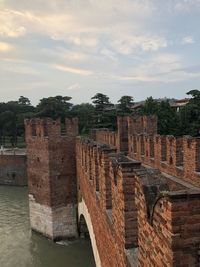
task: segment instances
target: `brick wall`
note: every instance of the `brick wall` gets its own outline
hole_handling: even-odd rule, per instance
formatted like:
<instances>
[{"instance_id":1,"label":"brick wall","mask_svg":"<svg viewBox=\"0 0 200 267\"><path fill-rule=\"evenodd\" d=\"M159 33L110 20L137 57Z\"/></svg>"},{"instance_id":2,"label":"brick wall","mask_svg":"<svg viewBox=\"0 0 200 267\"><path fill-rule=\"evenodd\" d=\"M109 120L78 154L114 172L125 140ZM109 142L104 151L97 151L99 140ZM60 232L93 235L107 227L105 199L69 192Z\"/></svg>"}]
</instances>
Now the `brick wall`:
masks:
<instances>
[{"instance_id":1,"label":"brick wall","mask_svg":"<svg viewBox=\"0 0 200 267\"><path fill-rule=\"evenodd\" d=\"M148 169L142 168L144 169L136 171L136 205L138 209L138 238L139 242L138 255L139 267L150 266L160 267L159 266L167 267L171 266L176 267L195 267L199 266L199 261L198 257L200 241L199 233L200 219L200 190L195 191L189 187L191 186L186 187L173 181L169 182L169 180L160 174L159 176L153 172L149 173Z\"/></svg>"},{"instance_id":2,"label":"brick wall","mask_svg":"<svg viewBox=\"0 0 200 267\"><path fill-rule=\"evenodd\" d=\"M157 121L155 117L138 117L136 118L118 118L117 142L115 147L117 151L128 152L128 158L122 154L109 150L110 141L108 137L102 137L96 130L96 141L100 141L101 145L95 142L78 140L77 147L77 157L81 158L80 151L87 153L87 149L83 151L82 147L93 146L93 153L96 157L87 162L93 166L94 173L92 181L88 181L88 176L85 170L85 165L81 165L81 159L78 163L77 168L79 173L80 189L79 194L85 199L96 227L95 218L99 217L97 224L103 226L95 228L98 249L104 266L129 266L129 264L135 264L137 260L128 258L124 251L129 251L138 245L138 267L150 266L159 267L198 267L200 260L200 239L199 235L200 223L200 183L200 139L187 136L182 137L166 136L157 135ZM115 257L107 255L109 250L109 255L116 255ZM139 162L146 164L140 166ZM108 144L103 147L102 143Z\"/></svg>"},{"instance_id":3,"label":"brick wall","mask_svg":"<svg viewBox=\"0 0 200 267\"><path fill-rule=\"evenodd\" d=\"M136 116L132 117L118 117L117 120L117 132L114 132L107 129L92 129L90 133L90 138L98 142L106 144L111 147L116 148L118 152L128 152L130 145L128 140L131 135L144 134L148 134L152 135L157 133L157 118L154 116Z\"/></svg>"},{"instance_id":4,"label":"brick wall","mask_svg":"<svg viewBox=\"0 0 200 267\"><path fill-rule=\"evenodd\" d=\"M166 173L180 178L186 181L191 183L196 186L200 186L200 146L200 139L187 136L181 137L168 136L152 135L147 135L141 134L139 135L129 135L129 156L134 159L139 160L142 162L155 168L157 168Z\"/></svg>"},{"instance_id":5,"label":"brick wall","mask_svg":"<svg viewBox=\"0 0 200 267\"><path fill-rule=\"evenodd\" d=\"M79 187L79 201L83 198L89 211L93 226L98 250L101 259L102 267L115 267L136 266L136 261L130 262L128 258L128 252L133 254L137 245L137 223L136 208L134 204L134 180L131 174L134 167L141 164L130 161L122 155L116 154L116 150L91 140L78 138L77 141L77 175ZM88 177L88 169L92 170L92 175Z\"/></svg>"},{"instance_id":6,"label":"brick wall","mask_svg":"<svg viewBox=\"0 0 200 267\"><path fill-rule=\"evenodd\" d=\"M113 131L111 131L107 129L92 129L90 133L90 138L98 142L99 142L109 145L111 147L116 148L117 146L117 133Z\"/></svg>"},{"instance_id":7,"label":"brick wall","mask_svg":"<svg viewBox=\"0 0 200 267\"><path fill-rule=\"evenodd\" d=\"M8 185L23 186L27 185L27 175L26 166L27 168L26 161L26 156L24 155L0 155L0 184L3 185Z\"/></svg>"},{"instance_id":8,"label":"brick wall","mask_svg":"<svg viewBox=\"0 0 200 267\"><path fill-rule=\"evenodd\" d=\"M200 238L198 234L200 223L200 205L200 190L196 189L194 192L194 186L184 182L180 179L163 175L159 170L145 167L138 162L128 158L105 145L86 139L77 138L76 150L77 158L77 166L79 201L83 199L86 204L89 211L96 239L97 248L101 261L103 267L126 266L137 266L137 258L139 267L153 266L156 267L185 267L198 266L198 251L200 243ZM133 252L134 257L127 257ZM162 145L162 140L158 140L161 147ZM168 140L173 143L173 138ZM169 151L164 151L167 155ZM136 252L138 246L138 255ZM183 256L186 255L187 259Z\"/></svg>"},{"instance_id":9,"label":"brick wall","mask_svg":"<svg viewBox=\"0 0 200 267\"><path fill-rule=\"evenodd\" d=\"M34 120L26 122L26 132L28 156L28 168L31 218L32 228L41 232L52 238L76 235L76 202L85 203L92 223L95 241L102 267L151 267L198 267L200 260L200 239L199 235L200 223L200 195L199 182L200 160L200 139L188 137L161 136L156 134L155 124L157 119L153 118L138 118L134 121L130 118L118 118L118 133L111 133L107 131L92 131L91 135L92 139L75 138L77 133L76 120L67 121L69 124L64 136L61 135L60 122L48 120ZM115 135L115 142L112 140Z\"/></svg>"},{"instance_id":10,"label":"brick wall","mask_svg":"<svg viewBox=\"0 0 200 267\"><path fill-rule=\"evenodd\" d=\"M28 170L28 181L30 201L30 213L32 229L42 233L53 239L60 239L66 237L76 236L76 214L77 200L76 177L75 141L75 137L77 134L77 120L73 119L66 119L66 128L62 131L63 135L61 135L61 125L59 120L55 121L49 119L43 120L36 119L25 121L26 131L27 154ZM40 227L43 225L44 229Z\"/></svg>"}]
</instances>

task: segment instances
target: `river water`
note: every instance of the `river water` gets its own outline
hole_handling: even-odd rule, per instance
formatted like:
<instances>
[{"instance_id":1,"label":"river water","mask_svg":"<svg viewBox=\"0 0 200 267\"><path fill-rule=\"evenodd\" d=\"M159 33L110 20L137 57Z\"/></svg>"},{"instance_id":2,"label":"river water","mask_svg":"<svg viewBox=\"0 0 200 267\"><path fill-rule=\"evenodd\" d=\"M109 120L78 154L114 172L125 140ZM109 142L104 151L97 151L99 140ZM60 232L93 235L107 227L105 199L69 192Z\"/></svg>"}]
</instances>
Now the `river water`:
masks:
<instances>
[{"instance_id":1,"label":"river water","mask_svg":"<svg viewBox=\"0 0 200 267\"><path fill-rule=\"evenodd\" d=\"M56 244L37 234L31 232L29 223L28 200L27 188L14 187L0 186L0 267L95 267L95 265L91 245L89 240L80 240L72 242L67 242L63 245Z\"/></svg>"}]
</instances>

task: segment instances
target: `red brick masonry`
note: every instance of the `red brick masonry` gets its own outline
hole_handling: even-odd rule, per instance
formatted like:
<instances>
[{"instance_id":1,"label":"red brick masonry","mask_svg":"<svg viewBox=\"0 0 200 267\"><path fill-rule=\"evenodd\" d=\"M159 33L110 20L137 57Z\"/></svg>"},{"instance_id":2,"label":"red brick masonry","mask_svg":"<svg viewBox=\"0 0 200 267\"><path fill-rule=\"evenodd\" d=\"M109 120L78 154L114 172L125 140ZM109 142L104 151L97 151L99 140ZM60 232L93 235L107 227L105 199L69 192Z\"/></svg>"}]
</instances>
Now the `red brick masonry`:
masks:
<instances>
[{"instance_id":1,"label":"red brick masonry","mask_svg":"<svg viewBox=\"0 0 200 267\"><path fill-rule=\"evenodd\" d=\"M27 176L26 165L27 167L26 159L26 155L22 155L16 154L17 155L6 154L8 155L1 154L0 157L0 185L7 185L22 186L26 186L27 184Z\"/></svg>"},{"instance_id":2,"label":"red brick masonry","mask_svg":"<svg viewBox=\"0 0 200 267\"><path fill-rule=\"evenodd\" d=\"M77 194L78 203L84 200L89 212L95 236L98 251L102 267L129 267L133 266L146 267L200 267L200 191L199 187L200 155L200 139L194 139L190 137L177 138L169 136L157 136L157 119L153 117L119 117L118 122L118 132L110 132L105 129L91 131L91 139L76 137L76 152L74 138L77 133L76 123L69 123L72 135L67 133L67 137L60 137L60 125L55 122L49 121L49 131L48 138L40 131L46 127L36 126L37 137L33 137L34 122L27 122L28 163L29 185L30 193L34 195L38 203L45 204L52 208L74 203ZM75 177L77 178L77 190L71 185L76 184ZM57 178L57 172L61 173L61 179ZM38 120L37 125L44 122Z\"/></svg>"}]
</instances>

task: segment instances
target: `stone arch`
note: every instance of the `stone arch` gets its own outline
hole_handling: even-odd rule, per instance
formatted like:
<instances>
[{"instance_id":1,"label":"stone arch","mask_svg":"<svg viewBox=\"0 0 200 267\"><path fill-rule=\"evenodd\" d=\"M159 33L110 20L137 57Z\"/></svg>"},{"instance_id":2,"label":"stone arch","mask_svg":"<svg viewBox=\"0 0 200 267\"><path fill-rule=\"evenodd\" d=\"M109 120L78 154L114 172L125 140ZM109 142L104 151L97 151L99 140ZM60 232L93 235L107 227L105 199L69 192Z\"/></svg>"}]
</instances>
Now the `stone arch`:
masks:
<instances>
[{"instance_id":1,"label":"stone arch","mask_svg":"<svg viewBox=\"0 0 200 267\"><path fill-rule=\"evenodd\" d=\"M90 238L93 252L94 257L96 265L96 267L102 267L101 262L97 246L96 241L95 233L93 227L91 217L85 202L83 198L82 201L78 203L78 221L80 229L82 226L83 235L87 235L89 233Z\"/></svg>"}]
</instances>

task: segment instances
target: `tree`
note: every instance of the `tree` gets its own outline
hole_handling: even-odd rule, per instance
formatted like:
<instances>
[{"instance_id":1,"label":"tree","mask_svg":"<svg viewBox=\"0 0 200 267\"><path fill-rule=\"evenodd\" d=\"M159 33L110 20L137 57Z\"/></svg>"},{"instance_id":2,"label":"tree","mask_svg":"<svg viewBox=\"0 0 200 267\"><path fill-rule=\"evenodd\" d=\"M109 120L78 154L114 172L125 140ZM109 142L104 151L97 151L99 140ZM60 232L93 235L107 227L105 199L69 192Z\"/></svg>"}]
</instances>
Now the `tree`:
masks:
<instances>
[{"instance_id":1,"label":"tree","mask_svg":"<svg viewBox=\"0 0 200 267\"><path fill-rule=\"evenodd\" d=\"M22 96L20 96L19 100L18 98L18 103L19 105L30 106L31 104L30 100L26 97Z\"/></svg>"},{"instance_id":2,"label":"tree","mask_svg":"<svg viewBox=\"0 0 200 267\"><path fill-rule=\"evenodd\" d=\"M196 89L192 90L191 89L188 93L187 91L187 95L191 95L192 97L192 99L190 99L190 102L193 102L200 101L200 91Z\"/></svg>"},{"instance_id":3,"label":"tree","mask_svg":"<svg viewBox=\"0 0 200 267\"><path fill-rule=\"evenodd\" d=\"M39 103L36 108L37 108L37 111L36 116L39 117L50 117L53 119L61 118L63 122L67 115L69 115L72 105L69 101L71 100L71 97L67 96L56 96L54 97L50 97L41 99Z\"/></svg>"},{"instance_id":4,"label":"tree","mask_svg":"<svg viewBox=\"0 0 200 267\"><path fill-rule=\"evenodd\" d=\"M112 105L109 100L109 97L101 93L98 93L90 99L94 100L91 102L94 104L96 111L101 112L103 112L107 107L112 106Z\"/></svg>"},{"instance_id":5,"label":"tree","mask_svg":"<svg viewBox=\"0 0 200 267\"><path fill-rule=\"evenodd\" d=\"M130 114L131 112L131 108L130 110L131 105L135 104L134 103L134 100L132 96L125 96L127 95L123 96L118 100L119 105L118 106L118 112L123 115Z\"/></svg>"},{"instance_id":6,"label":"tree","mask_svg":"<svg viewBox=\"0 0 200 267\"><path fill-rule=\"evenodd\" d=\"M72 111L72 115L77 116L79 120L79 130L81 134L87 134L89 131L93 126L93 119L95 111L95 109L93 105L88 103L81 103L83 104L75 105L73 106Z\"/></svg>"},{"instance_id":7,"label":"tree","mask_svg":"<svg viewBox=\"0 0 200 267\"><path fill-rule=\"evenodd\" d=\"M181 110L179 115L180 123L180 133L194 136L199 136L200 134L200 91L196 89L188 92L187 95L191 95L192 97L189 101L187 105Z\"/></svg>"},{"instance_id":8,"label":"tree","mask_svg":"<svg viewBox=\"0 0 200 267\"><path fill-rule=\"evenodd\" d=\"M170 107L169 101L162 101L158 106L157 114L158 120L158 130L159 134L164 135L177 135L178 129L179 129L179 125L178 116L175 110Z\"/></svg>"},{"instance_id":9,"label":"tree","mask_svg":"<svg viewBox=\"0 0 200 267\"><path fill-rule=\"evenodd\" d=\"M159 105L157 101L152 98L154 97L150 97L148 98L147 98L145 102L143 107L141 109L141 114L144 115L152 115L157 114Z\"/></svg>"},{"instance_id":10,"label":"tree","mask_svg":"<svg viewBox=\"0 0 200 267\"><path fill-rule=\"evenodd\" d=\"M95 112L93 117L94 123L94 127L103 128L108 128L112 129L116 128L116 109L115 109L113 104L110 102L109 97L103 94L99 93L98 93L93 97L91 98L95 108Z\"/></svg>"}]
</instances>

